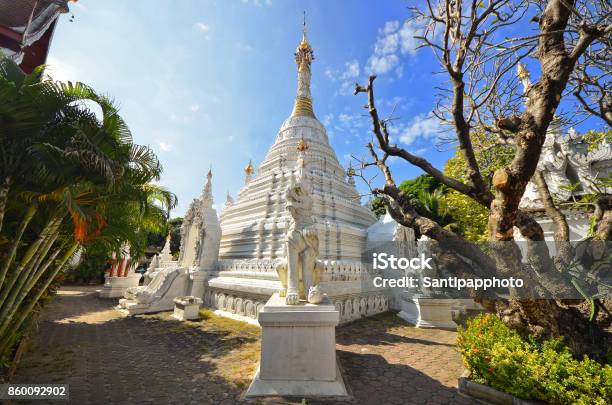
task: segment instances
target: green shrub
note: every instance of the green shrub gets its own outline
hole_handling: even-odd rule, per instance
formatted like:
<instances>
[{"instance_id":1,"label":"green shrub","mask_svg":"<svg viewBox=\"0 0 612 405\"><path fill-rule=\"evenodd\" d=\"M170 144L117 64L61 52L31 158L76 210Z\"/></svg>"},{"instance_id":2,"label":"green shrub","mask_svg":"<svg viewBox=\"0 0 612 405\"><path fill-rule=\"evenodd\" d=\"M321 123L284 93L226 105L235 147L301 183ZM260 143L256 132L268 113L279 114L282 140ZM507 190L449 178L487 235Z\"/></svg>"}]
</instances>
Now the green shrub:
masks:
<instances>
[{"instance_id":1,"label":"green shrub","mask_svg":"<svg viewBox=\"0 0 612 405\"><path fill-rule=\"evenodd\" d=\"M553 404L612 404L612 366L601 364L586 357L581 360L576 360L562 343L561 339L538 342L533 339L524 339L515 331L509 328L496 316L484 313L469 321L466 328L459 328L457 343L466 366L469 370L474 381L525 399L538 399Z\"/></svg>"}]
</instances>

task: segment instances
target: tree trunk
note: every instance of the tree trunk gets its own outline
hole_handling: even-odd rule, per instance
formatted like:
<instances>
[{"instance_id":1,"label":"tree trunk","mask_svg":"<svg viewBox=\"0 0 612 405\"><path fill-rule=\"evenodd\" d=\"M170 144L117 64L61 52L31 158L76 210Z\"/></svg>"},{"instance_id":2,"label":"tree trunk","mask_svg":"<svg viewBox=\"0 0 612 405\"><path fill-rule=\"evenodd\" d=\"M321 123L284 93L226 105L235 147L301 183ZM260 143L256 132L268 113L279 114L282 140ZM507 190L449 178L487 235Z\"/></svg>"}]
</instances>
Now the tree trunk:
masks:
<instances>
[{"instance_id":1,"label":"tree trunk","mask_svg":"<svg viewBox=\"0 0 612 405\"><path fill-rule=\"evenodd\" d=\"M567 345L571 352L579 358L585 353L591 358L605 363L607 351L610 346L610 336L600 328L586 320L584 315L576 308L562 306L553 300L510 300L505 302L497 301L496 314L509 326L517 330L522 336L532 335L540 339L550 339L563 338L563 343Z\"/></svg>"},{"instance_id":2,"label":"tree trunk","mask_svg":"<svg viewBox=\"0 0 612 405\"><path fill-rule=\"evenodd\" d=\"M15 314L26 297L34 287L40 278L50 266L62 250L62 246L54 251L49 258L47 258L46 263L38 269L34 269L26 282L16 287L6 303L1 316L0 314L0 335L10 323Z\"/></svg>"},{"instance_id":3,"label":"tree trunk","mask_svg":"<svg viewBox=\"0 0 612 405\"><path fill-rule=\"evenodd\" d=\"M66 264L80 245L75 241L67 250L61 259L56 268L42 286L26 307L21 311L20 311L16 320L5 333L0 332L0 359L10 348L8 347L12 336L16 333L32 311L34 307L38 302L40 298L47 290L51 283L59 273L59 272L63 270Z\"/></svg>"},{"instance_id":4,"label":"tree trunk","mask_svg":"<svg viewBox=\"0 0 612 405\"><path fill-rule=\"evenodd\" d=\"M2 231L3 221L5 213L7 200L11 182L11 177L5 177L0 185L0 231Z\"/></svg>"},{"instance_id":5,"label":"tree trunk","mask_svg":"<svg viewBox=\"0 0 612 405\"><path fill-rule=\"evenodd\" d=\"M39 253L39 248L43 242L45 242L50 235L50 231L57 219L57 217L52 217L47 223L34 243L32 243L22 258L19 264L7 281L5 285L0 286L0 307L2 307L13 286L21 273L31 262L37 258Z\"/></svg>"},{"instance_id":6,"label":"tree trunk","mask_svg":"<svg viewBox=\"0 0 612 405\"><path fill-rule=\"evenodd\" d=\"M10 250L7 258L6 258L1 270L0 271L0 289L1 289L5 278L7 273L9 269L12 264L24 233L28 225L35 214L37 210L36 204L31 204L28 208L25 215L15 236Z\"/></svg>"},{"instance_id":7,"label":"tree trunk","mask_svg":"<svg viewBox=\"0 0 612 405\"><path fill-rule=\"evenodd\" d=\"M40 249L35 260L24 271L20 272L17 278L17 282L12 287L9 295L0 308L0 325L9 321L16 307L20 304L16 303L24 286L30 283L28 282L35 278L41 268L41 263L46 259L47 255L57 238L57 230L60 224L58 222L50 231L51 234Z\"/></svg>"}]
</instances>

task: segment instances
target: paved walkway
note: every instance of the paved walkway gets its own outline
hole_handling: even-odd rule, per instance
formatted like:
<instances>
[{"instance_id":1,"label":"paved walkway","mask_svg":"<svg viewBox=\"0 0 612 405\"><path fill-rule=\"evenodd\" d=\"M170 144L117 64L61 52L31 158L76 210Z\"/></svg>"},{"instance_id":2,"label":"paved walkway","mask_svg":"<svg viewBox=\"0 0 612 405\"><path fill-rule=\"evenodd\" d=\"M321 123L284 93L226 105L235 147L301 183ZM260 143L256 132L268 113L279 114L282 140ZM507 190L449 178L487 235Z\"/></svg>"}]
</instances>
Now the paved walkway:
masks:
<instances>
[{"instance_id":1,"label":"paved walkway","mask_svg":"<svg viewBox=\"0 0 612 405\"><path fill-rule=\"evenodd\" d=\"M29 353L24 357L13 383L70 383L71 403L80 404L230 404L237 403L257 367L259 346L259 330L252 326L212 315L200 322L179 322L171 319L168 313L125 318L113 308L115 301L98 299L92 287L64 287L45 309L37 336L33 338ZM456 394L456 382L461 370L460 358L453 346L455 332L418 329L408 326L392 314L355 322L337 330L337 350L346 379L356 404L468 404L472 402ZM280 398L255 403L290 403ZM310 405L332 402L309 401Z\"/></svg>"}]
</instances>

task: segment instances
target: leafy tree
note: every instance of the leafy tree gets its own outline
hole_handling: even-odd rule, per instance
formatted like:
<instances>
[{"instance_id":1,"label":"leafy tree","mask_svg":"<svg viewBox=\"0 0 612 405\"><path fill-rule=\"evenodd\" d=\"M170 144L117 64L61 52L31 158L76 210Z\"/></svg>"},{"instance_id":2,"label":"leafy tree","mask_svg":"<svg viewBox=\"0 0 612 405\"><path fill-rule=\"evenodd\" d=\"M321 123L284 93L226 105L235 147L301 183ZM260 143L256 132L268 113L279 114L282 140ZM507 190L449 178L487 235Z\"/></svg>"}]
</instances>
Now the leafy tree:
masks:
<instances>
[{"instance_id":1,"label":"leafy tree","mask_svg":"<svg viewBox=\"0 0 612 405\"><path fill-rule=\"evenodd\" d=\"M108 253L119 252L126 243L130 245L132 257L137 257L145 249L147 231L163 229L168 209L177 204L174 195L152 183L159 179L162 169L155 155L149 148L133 143L129 129L109 99L99 95L86 85L56 82L43 77L44 66L37 67L32 74L24 74L15 63L7 59L0 59L0 203L0 359L8 355L18 334L49 287L70 263L76 251L93 246ZM96 104L102 111L100 118L87 105Z\"/></svg>"},{"instance_id":2,"label":"leafy tree","mask_svg":"<svg viewBox=\"0 0 612 405\"><path fill-rule=\"evenodd\" d=\"M407 180L401 183L400 188L412 201L418 202L421 193L432 193L443 186L438 180L427 174L423 174L413 179ZM378 218L386 213L386 209L383 200L379 197L374 197L372 204L372 210Z\"/></svg>"},{"instance_id":3,"label":"leafy tree","mask_svg":"<svg viewBox=\"0 0 612 405\"><path fill-rule=\"evenodd\" d=\"M419 195L423 192L432 193L439 189L443 187L442 183L429 174L423 174L413 179L402 182L399 187L401 191L405 193L407 197L414 199L418 199Z\"/></svg>"},{"instance_id":4,"label":"leafy tree","mask_svg":"<svg viewBox=\"0 0 612 405\"><path fill-rule=\"evenodd\" d=\"M472 241L486 241L488 237L488 223L489 209L468 196L451 189L445 194L444 199L445 204L452 209L453 216L463 237ZM500 145L493 136L480 133L475 133L473 137L475 157L481 168L482 174L489 188L491 188L491 179L496 170L503 167L509 163L513 157L514 153L513 149L507 145ZM456 148L454 156L447 161L444 171L445 175L467 182L467 163L460 149Z\"/></svg>"},{"instance_id":5,"label":"leafy tree","mask_svg":"<svg viewBox=\"0 0 612 405\"><path fill-rule=\"evenodd\" d=\"M169 220L168 223L169 232L171 236L171 241L170 245L172 256L178 256L180 250L181 240L181 228L183 220L183 217L178 217Z\"/></svg>"},{"instance_id":6,"label":"leafy tree","mask_svg":"<svg viewBox=\"0 0 612 405\"><path fill-rule=\"evenodd\" d=\"M363 168L375 168L383 174L384 184L373 189L373 193L383 199L389 213L399 223L435 240L455 264L452 271L463 276L477 277L481 274L498 274L527 280L525 292L539 296L538 290L557 297L574 295L579 288L565 274L570 263L608 256L605 244L584 255L569 244L569 224L551 196L542 173L536 169L550 123L557 117L583 119L589 116L601 118L604 125L610 126L609 79L611 70L609 37L612 30L612 6L608 0L551 0L539 2L504 0L490 2L439 0L416 5L410 8L410 20L420 31L415 37L421 47L426 47L435 54L443 79L438 89L433 115L449 128L445 141L456 142L460 154L465 163L464 171L455 176L445 174L426 159L395 143L388 129L389 119L382 119L377 108L374 87L375 76L370 76L366 85L355 85L355 94L365 93L374 137L366 146L371 159L362 163ZM540 339L565 338L574 355L588 354L601 360L612 339L605 322L599 323L575 308L576 304L549 299L523 300L512 291L510 297L473 292L483 306L525 336L531 334ZM417 167L450 188L490 210L487 219L489 250L446 229L419 212L412 199L401 190L387 163L390 156ZM543 229L531 213L520 209L519 203L532 177L536 183L547 215L553 219L556 254L552 255L545 242ZM511 149L511 160L489 173L477 156L478 150L475 146L481 134L495 136L495 144L506 145ZM603 193L597 197L595 240L612 241L612 197ZM515 227L527 241L526 258L514 239ZM524 62L536 66L537 77L533 81Z\"/></svg>"},{"instance_id":7,"label":"leafy tree","mask_svg":"<svg viewBox=\"0 0 612 405\"><path fill-rule=\"evenodd\" d=\"M443 196L443 201L454 218L455 228L454 230L468 240L478 242L482 242L488 240L488 229L487 225L489 210L485 207L477 203L454 190L451 190Z\"/></svg>"},{"instance_id":8,"label":"leafy tree","mask_svg":"<svg viewBox=\"0 0 612 405\"><path fill-rule=\"evenodd\" d=\"M374 214L375 214L376 218L380 218L381 216L385 215L386 211L386 208L384 202L381 198L375 196L372 200L371 209Z\"/></svg>"},{"instance_id":9,"label":"leafy tree","mask_svg":"<svg viewBox=\"0 0 612 405\"><path fill-rule=\"evenodd\" d=\"M591 151L596 150L599 146L605 142L612 143L612 130L605 131L601 131L589 130L582 137L588 146L588 150Z\"/></svg>"}]
</instances>

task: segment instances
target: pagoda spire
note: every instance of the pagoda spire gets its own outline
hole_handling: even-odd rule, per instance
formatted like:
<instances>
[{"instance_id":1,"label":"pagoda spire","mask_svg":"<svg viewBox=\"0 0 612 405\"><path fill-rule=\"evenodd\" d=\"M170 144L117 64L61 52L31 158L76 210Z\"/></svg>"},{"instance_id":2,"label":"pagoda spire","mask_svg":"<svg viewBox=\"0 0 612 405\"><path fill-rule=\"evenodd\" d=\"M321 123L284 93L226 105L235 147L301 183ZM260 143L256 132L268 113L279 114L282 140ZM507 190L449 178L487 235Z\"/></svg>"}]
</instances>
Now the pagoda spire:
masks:
<instances>
[{"instance_id":1,"label":"pagoda spire","mask_svg":"<svg viewBox=\"0 0 612 405\"><path fill-rule=\"evenodd\" d=\"M248 164L245 168L245 175L246 173L245 180L245 184L247 184L252 180L252 176L254 172L254 168L251 160L250 159Z\"/></svg>"},{"instance_id":2,"label":"pagoda spire","mask_svg":"<svg viewBox=\"0 0 612 405\"><path fill-rule=\"evenodd\" d=\"M314 59L314 53L307 39L307 30L305 13L304 11L303 34L302 39L295 52L295 59L298 69L298 86L293 111L291 116L306 116L315 118L312 106L312 100L310 88L311 78L311 64Z\"/></svg>"},{"instance_id":3,"label":"pagoda spire","mask_svg":"<svg viewBox=\"0 0 612 405\"><path fill-rule=\"evenodd\" d=\"M202 193L202 200L208 202L210 202L211 205L213 201L212 190L212 168L210 168L207 174L207 180Z\"/></svg>"}]
</instances>

